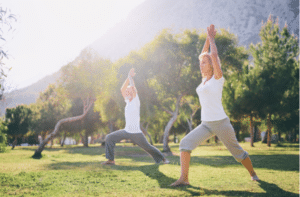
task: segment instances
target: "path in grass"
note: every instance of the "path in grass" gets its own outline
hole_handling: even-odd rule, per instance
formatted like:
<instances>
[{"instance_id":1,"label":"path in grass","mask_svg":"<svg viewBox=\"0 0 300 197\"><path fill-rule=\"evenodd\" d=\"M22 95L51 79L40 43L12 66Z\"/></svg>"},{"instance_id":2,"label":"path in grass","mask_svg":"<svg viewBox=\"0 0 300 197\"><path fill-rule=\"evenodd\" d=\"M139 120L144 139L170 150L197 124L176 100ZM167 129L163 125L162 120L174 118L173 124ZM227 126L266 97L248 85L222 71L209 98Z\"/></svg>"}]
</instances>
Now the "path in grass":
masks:
<instances>
[{"instance_id":1,"label":"path in grass","mask_svg":"<svg viewBox=\"0 0 300 197\"><path fill-rule=\"evenodd\" d=\"M191 186L180 188L169 187L170 184L178 179L180 172L178 145L170 144L175 156L167 156L172 163L168 165L158 165L154 163L153 159L137 146L132 147L121 144L115 149L116 155L116 166L101 166L100 162L105 160L105 151L104 147L94 146L87 148L77 146L57 147L43 151L44 157L40 159L31 159L36 147L19 147L6 153L0 154L0 196L7 196L11 195L24 196L135 196L259 196L299 196L299 146L285 144L289 147L274 147L269 148L264 144L256 143L254 148L250 148L249 143L241 143L241 145L250 155L255 168L262 181L258 182L252 182L247 172L241 164L237 163L223 145L213 146L199 146L192 154L190 173L189 177ZM162 145L156 145L160 150L162 150Z\"/></svg>"}]
</instances>

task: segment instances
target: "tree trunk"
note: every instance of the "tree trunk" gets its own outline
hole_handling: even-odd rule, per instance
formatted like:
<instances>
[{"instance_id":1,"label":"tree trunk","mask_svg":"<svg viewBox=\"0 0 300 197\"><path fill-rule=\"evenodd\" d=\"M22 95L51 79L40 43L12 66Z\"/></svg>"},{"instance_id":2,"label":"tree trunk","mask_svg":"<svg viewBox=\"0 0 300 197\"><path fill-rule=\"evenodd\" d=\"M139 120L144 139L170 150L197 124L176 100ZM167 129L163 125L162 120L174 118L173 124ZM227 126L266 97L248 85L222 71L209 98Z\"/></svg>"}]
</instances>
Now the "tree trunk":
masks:
<instances>
[{"instance_id":1,"label":"tree trunk","mask_svg":"<svg viewBox=\"0 0 300 197\"><path fill-rule=\"evenodd\" d=\"M63 147L65 142L66 136L66 132L67 134L66 130L64 133L63 140L61 142L61 147Z\"/></svg>"},{"instance_id":2,"label":"tree trunk","mask_svg":"<svg viewBox=\"0 0 300 197\"><path fill-rule=\"evenodd\" d=\"M236 135L237 140L240 141L240 137L239 134L241 128L240 125L240 121L237 122L233 125Z\"/></svg>"},{"instance_id":3,"label":"tree trunk","mask_svg":"<svg viewBox=\"0 0 300 197\"><path fill-rule=\"evenodd\" d=\"M84 147L88 147L88 132L86 129L83 142Z\"/></svg>"},{"instance_id":4,"label":"tree trunk","mask_svg":"<svg viewBox=\"0 0 300 197\"><path fill-rule=\"evenodd\" d=\"M215 143L218 143L218 139L219 140L217 136L215 135L214 137Z\"/></svg>"},{"instance_id":5,"label":"tree trunk","mask_svg":"<svg viewBox=\"0 0 300 197\"><path fill-rule=\"evenodd\" d=\"M141 123L141 127L140 125L142 131L145 136L148 136L149 140L151 145L153 145L153 143L150 135L147 131L149 123L148 121L145 129L142 125Z\"/></svg>"},{"instance_id":6,"label":"tree trunk","mask_svg":"<svg viewBox=\"0 0 300 197\"><path fill-rule=\"evenodd\" d=\"M111 134L113 131L113 127L112 120L109 120L109 128Z\"/></svg>"},{"instance_id":7,"label":"tree trunk","mask_svg":"<svg viewBox=\"0 0 300 197\"><path fill-rule=\"evenodd\" d=\"M16 136L15 139L12 144L12 149L14 149L18 141Z\"/></svg>"},{"instance_id":8,"label":"tree trunk","mask_svg":"<svg viewBox=\"0 0 300 197\"><path fill-rule=\"evenodd\" d=\"M191 131L193 130L192 123L192 117L189 118L191 119L186 118L188 124L188 128L189 128L188 132L186 132L186 135Z\"/></svg>"},{"instance_id":9,"label":"tree trunk","mask_svg":"<svg viewBox=\"0 0 300 197\"><path fill-rule=\"evenodd\" d=\"M253 117L251 113L250 118L250 138L251 136L250 145L252 147L254 147L254 143L252 142L254 142L253 127Z\"/></svg>"},{"instance_id":10,"label":"tree trunk","mask_svg":"<svg viewBox=\"0 0 300 197\"><path fill-rule=\"evenodd\" d=\"M270 147L271 145L271 114L268 114L267 121L267 146Z\"/></svg>"},{"instance_id":11,"label":"tree trunk","mask_svg":"<svg viewBox=\"0 0 300 197\"><path fill-rule=\"evenodd\" d=\"M53 140L55 139L51 139L51 144L50 148L52 148L53 144Z\"/></svg>"},{"instance_id":12,"label":"tree trunk","mask_svg":"<svg viewBox=\"0 0 300 197\"><path fill-rule=\"evenodd\" d=\"M63 119L62 119L59 121L57 123L52 133L49 134L43 142L39 145L38 149L37 149L32 157L35 158L41 158L42 156L41 154L45 147L47 143L51 140L58 134L60 126L64 123L68 122L72 122L80 120L85 117L87 113L91 107L93 103L93 100L91 101L90 102L88 97L87 101L84 101L84 107L83 114L79 116L71 117Z\"/></svg>"},{"instance_id":13,"label":"tree trunk","mask_svg":"<svg viewBox=\"0 0 300 197\"><path fill-rule=\"evenodd\" d=\"M278 131L278 145L281 141L281 133L282 132Z\"/></svg>"},{"instance_id":14,"label":"tree trunk","mask_svg":"<svg viewBox=\"0 0 300 197\"><path fill-rule=\"evenodd\" d=\"M165 152L170 153L171 151L168 145L169 139L169 137L170 131L173 125L177 118L178 114L180 101L183 95L179 95L177 98L176 106L175 111L176 112L171 113L172 115L171 119L169 121L166 126L164 131L163 142L163 152Z\"/></svg>"}]
</instances>

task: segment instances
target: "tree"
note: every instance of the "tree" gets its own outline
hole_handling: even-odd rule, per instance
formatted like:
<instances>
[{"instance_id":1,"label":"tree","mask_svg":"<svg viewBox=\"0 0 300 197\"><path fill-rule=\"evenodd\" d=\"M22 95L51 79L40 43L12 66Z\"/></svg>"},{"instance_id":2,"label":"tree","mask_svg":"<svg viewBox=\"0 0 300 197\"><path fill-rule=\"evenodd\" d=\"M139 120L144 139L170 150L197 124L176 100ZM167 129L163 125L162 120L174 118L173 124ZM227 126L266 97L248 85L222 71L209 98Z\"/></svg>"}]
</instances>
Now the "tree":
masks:
<instances>
[{"instance_id":1,"label":"tree","mask_svg":"<svg viewBox=\"0 0 300 197\"><path fill-rule=\"evenodd\" d=\"M0 40L1 40L5 41L4 34L5 31L9 31L12 30L12 24L17 21L16 17L15 15L10 13L11 12L6 9L5 11L0 5L0 22L2 25L0 28ZM4 89L3 84L3 78L6 77L6 73L8 69L4 67L3 58L8 58L7 52L4 50L3 45L2 43L0 46L0 100L2 100L3 93Z\"/></svg>"},{"instance_id":2,"label":"tree","mask_svg":"<svg viewBox=\"0 0 300 197\"><path fill-rule=\"evenodd\" d=\"M261 95L259 94L260 88L261 82L262 84L262 79L258 78L258 74L257 69L254 69L245 64L242 72L236 72L232 73L228 76L228 80L225 82L224 89L223 100L225 104L225 109L230 117L239 123L243 119L247 119L249 116L250 126L250 131L251 141L250 146L253 147L254 145L254 132L253 134L254 126L254 118L264 117L260 110L263 106Z\"/></svg>"},{"instance_id":3,"label":"tree","mask_svg":"<svg viewBox=\"0 0 300 197\"><path fill-rule=\"evenodd\" d=\"M281 116L286 114L286 110L282 110L285 105L282 103L289 100L284 98L284 97L290 93L295 84L295 73L297 73L298 60L299 50L298 39L293 35L288 32L287 25L280 31L278 21L274 21L270 14L268 21L263 24L259 34L261 38L261 42L256 45L251 45L250 47L254 60L255 67L259 72L257 77L262 80L260 87L260 91L258 94L262 96L261 102L263 103L261 110L267 117L267 145L271 147L271 136L272 120L276 120L276 116Z\"/></svg>"},{"instance_id":4,"label":"tree","mask_svg":"<svg viewBox=\"0 0 300 197\"><path fill-rule=\"evenodd\" d=\"M59 120L55 126L54 131L48 135L46 139L44 140L43 141L35 152L33 156L33 158L41 158L41 153L44 149L45 145L57 135L59 131L60 126L65 123L75 122L76 121L80 120L85 117L85 116L90 109L93 103L93 101L89 101L89 99L88 98L85 102L84 100L84 110L82 115L74 117L71 117Z\"/></svg>"},{"instance_id":5,"label":"tree","mask_svg":"<svg viewBox=\"0 0 300 197\"><path fill-rule=\"evenodd\" d=\"M4 119L1 119L0 122L0 153L4 152L6 151L7 143L7 127Z\"/></svg>"},{"instance_id":6,"label":"tree","mask_svg":"<svg viewBox=\"0 0 300 197\"><path fill-rule=\"evenodd\" d=\"M200 106L199 99L195 96L187 96L183 98L184 105L183 103L182 108L181 115L183 119L185 119L188 125L188 130L187 134L191 131L193 130L193 124L194 126L193 120L197 112L199 112L200 108L201 108Z\"/></svg>"},{"instance_id":7,"label":"tree","mask_svg":"<svg viewBox=\"0 0 300 197\"><path fill-rule=\"evenodd\" d=\"M12 145L12 149L14 149L14 148L17 143L17 138L20 137L21 137L26 134L29 130L31 123L31 116L32 112L29 107L28 107L24 105L20 105L15 108L7 108L6 111L5 120L7 127L7 132L8 136L14 139L14 141Z\"/></svg>"},{"instance_id":8,"label":"tree","mask_svg":"<svg viewBox=\"0 0 300 197\"><path fill-rule=\"evenodd\" d=\"M94 110L90 110L87 114L82 121L83 127L84 131L85 129L84 135L85 133L84 137L82 136L84 146L87 147L88 147L88 136L92 135L95 131L97 131L98 126L101 122L98 120L100 119L99 112L95 112ZM93 108L94 104L93 104L91 108Z\"/></svg>"},{"instance_id":9,"label":"tree","mask_svg":"<svg viewBox=\"0 0 300 197\"><path fill-rule=\"evenodd\" d=\"M34 112L33 130L37 133L39 133L43 136L43 140L45 138L48 133L54 129L55 125L60 119L65 117L68 116L68 111L70 107L70 102L68 98L66 98L66 91L60 86L54 84L50 84L44 92L41 92L37 100L36 104L35 105L31 107Z\"/></svg>"}]
</instances>

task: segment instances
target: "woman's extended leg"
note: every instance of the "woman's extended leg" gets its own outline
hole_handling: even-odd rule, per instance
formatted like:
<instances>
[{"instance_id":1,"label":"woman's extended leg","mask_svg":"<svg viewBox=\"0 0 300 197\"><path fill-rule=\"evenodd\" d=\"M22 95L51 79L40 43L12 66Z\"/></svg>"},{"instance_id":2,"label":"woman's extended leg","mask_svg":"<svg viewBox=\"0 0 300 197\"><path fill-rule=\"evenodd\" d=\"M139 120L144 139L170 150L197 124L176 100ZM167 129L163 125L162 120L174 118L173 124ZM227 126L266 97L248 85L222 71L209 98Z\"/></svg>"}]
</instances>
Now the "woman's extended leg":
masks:
<instances>
[{"instance_id":1,"label":"woman's extended leg","mask_svg":"<svg viewBox=\"0 0 300 197\"><path fill-rule=\"evenodd\" d=\"M229 118L225 118L227 119L222 120L217 123L213 123L209 126L214 130L214 132L223 143L226 147L231 153L236 160L237 161L242 163L245 168L249 171L251 178L251 179L255 181L260 179L257 177L252 165L252 163L247 152L242 149L237 140L236 137L234 130L230 122Z\"/></svg>"},{"instance_id":2,"label":"woman's extended leg","mask_svg":"<svg viewBox=\"0 0 300 197\"><path fill-rule=\"evenodd\" d=\"M241 161L241 162L243 165L248 171L250 175L252 180L254 181L258 181L260 180L257 176L255 171L254 171L252 163L249 156L248 157Z\"/></svg>"},{"instance_id":3,"label":"woman's extended leg","mask_svg":"<svg viewBox=\"0 0 300 197\"><path fill-rule=\"evenodd\" d=\"M203 124L201 124L193 130L181 140L180 145L180 151L181 151L180 155L181 171L181 175L179 179L175 182L170 185L172 186L178 186L189 185L188 176L191 150L192 151L193 150L200 144L209 138L213 136L213 134L209 131L208 127Z\"/></svg>"},{"instance_id":4,"label":"woman's extended leg","mask_svg":"<svg viewBox=\"0 0 300 197\"><path fill-rule=\"evenodd\" d=\"M136 144L142 148L152 156L156 163L160 163L162 160L164 163L168 163L168 161L160 151L155 147L150 144L149 143L145 137L143 133L130 133L129 136L130 139Z\"/></svg>"}]
</instances>

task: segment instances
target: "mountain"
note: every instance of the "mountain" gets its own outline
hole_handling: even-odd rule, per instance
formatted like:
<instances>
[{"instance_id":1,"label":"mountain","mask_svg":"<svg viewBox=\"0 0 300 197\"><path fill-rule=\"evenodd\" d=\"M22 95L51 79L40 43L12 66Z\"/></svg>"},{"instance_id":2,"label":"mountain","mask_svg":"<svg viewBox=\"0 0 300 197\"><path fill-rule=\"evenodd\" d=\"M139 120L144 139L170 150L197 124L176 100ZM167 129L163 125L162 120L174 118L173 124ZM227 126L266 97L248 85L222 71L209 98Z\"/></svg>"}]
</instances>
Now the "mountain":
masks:
<instances>
[{"instance_id":1,"label":"mountain","mask_svg":"<svg viewBox=\"0 0 300 197\"><path fill-rule=\"evenodd\" d=\"M290 32L293 32L299 36L299 0L212 0L208 1L202 0L147 0L134 9L129 15L125 21L118 24L111 29L103 36L90 45L98 51L101 56L110 58L114 61L121 57L125 56L132 50L137 50L150 41L164 28L171 28L175 34L184 29L189 28L201 29L205 30L208 25L213 24L218 28L224 28L237 35L239 39L239 44L248 47L250 43L257 43L260 39L258 34L261 27L261 21L267 22L269 14L279 18L280 27L283 27L286 21Z\"/></svg>"},{"instance_id":2,"label":"mountain","mask_svg":"<svg viewBox=\"0 0 300 197\"><path fill-rule=\"evenodd\" d=\"M30 104L36 102L36 100L41 92L45 90L49 84L54 83L59 79L61 73L59 71L51 75L47 76L35 83L27 87L17 90L16 90L4 95L4 100L0 101L0 114L1 116L5 114L5 109L8 108L12 108L18 105L23 104Z\"/></svg>"},{"instance_id":3,"label":"mountain","mask_svg":"<svg viewBox=\"0 0 300 197\"><path fill-rule=\"evenodd\" d=\"M204 29L211 24L215 24L216 28L224 28L237 35L239 40L239 44L248 47L250 43L256 43L260 41L259 34L262 21L266 22L270 13L278 18L281 29L286 23L290 32L294 32L299 38L299 0L199 0L147 0L138 6L130 13L125 21L117 24L104 35L89 46L93 48L103 57L109 58L113 61L125 56L132 50L137 50L150 41L164 28L171 28L175 34L187 28L192 29ZM48 76L28 87L14 91L6 95L6 100L1 102L1 113L3 114L6 107L14 107L19 104L29 104L34 102L41 91L45 90L49 83L54 83L59 77L59 72Z\"/></svg>"}]
</instances>

